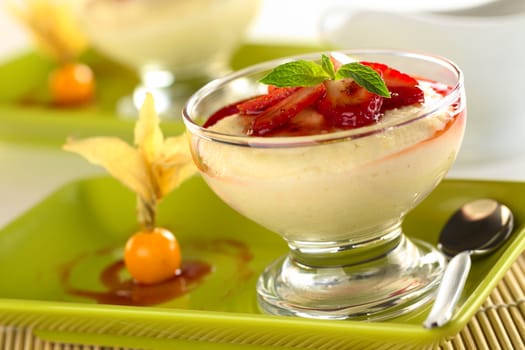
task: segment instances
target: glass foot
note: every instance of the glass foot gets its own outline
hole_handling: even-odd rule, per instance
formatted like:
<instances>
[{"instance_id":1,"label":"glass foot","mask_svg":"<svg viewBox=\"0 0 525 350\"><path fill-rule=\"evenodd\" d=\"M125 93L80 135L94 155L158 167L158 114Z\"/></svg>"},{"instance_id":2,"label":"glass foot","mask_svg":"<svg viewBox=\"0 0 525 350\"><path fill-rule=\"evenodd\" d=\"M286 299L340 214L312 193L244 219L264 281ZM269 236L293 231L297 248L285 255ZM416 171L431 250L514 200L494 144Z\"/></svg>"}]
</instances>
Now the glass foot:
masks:
<instances>
[{"instance_id":1,"label":"glass foot","mask_svg":"<svg viewBox=\"0 0 525 350\"><path fill-rule=\"evenodd\" d=\"M257 286L259 307L264 311L271 314L323 319L384 320L402 315L420 307L432 299L441 279L446 260L442 253L427 243L408 239L402 234L396 241L394 247L387 251L364 261L345 264L336 258L337 263L312 265L301 262L292 253L276 261L266 269L260 277ZM349 252L352 248L346 250L346 255L350 256ZM344 252L345 246L338 250Z\"/></svg>"}]
</instances>

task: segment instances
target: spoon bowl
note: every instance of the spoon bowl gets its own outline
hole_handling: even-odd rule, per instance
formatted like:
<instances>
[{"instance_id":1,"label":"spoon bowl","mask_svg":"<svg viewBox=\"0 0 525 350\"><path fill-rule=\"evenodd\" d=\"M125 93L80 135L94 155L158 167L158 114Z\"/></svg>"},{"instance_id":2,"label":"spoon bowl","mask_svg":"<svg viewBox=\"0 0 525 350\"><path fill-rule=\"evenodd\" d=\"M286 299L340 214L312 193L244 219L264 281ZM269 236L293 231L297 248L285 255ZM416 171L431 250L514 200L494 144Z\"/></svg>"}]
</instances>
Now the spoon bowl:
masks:
<instances>
[{"instance_id":1,"label":"spoon bowl","mask_svg":"<svg viewBox=\"0 0 525 350\"><path fill-rule=\"evenodd\" d=\"M452 215L443 228L440 234L438 248L448 256L452 258L448 264L443 276L441 284L437 292L435 302L427 318L422 325L426 328L433 328L440 327L448 323L452 317L454 309L460 297L471 267L471 256L480 256L489 254L501 246L511 234L514 223L513 214L507 206L493 199L483 198L466 203Z\"/></svg>"},{"instance_id":2,"label":"spoon bowl","mask_svg":"<svg viewBox=\"0 0 525 350\"><path fill-rule=\"evenodd\" d=\"M492 199L485 198L472 201L467 203L454 213L442 230L439 239L438 248L450 258L464 251L469 251L471 255L481 255L490 253L499 247L508 237L512 231L513 221L513 215L508 207Z\"/></svg>"}]
</instances>

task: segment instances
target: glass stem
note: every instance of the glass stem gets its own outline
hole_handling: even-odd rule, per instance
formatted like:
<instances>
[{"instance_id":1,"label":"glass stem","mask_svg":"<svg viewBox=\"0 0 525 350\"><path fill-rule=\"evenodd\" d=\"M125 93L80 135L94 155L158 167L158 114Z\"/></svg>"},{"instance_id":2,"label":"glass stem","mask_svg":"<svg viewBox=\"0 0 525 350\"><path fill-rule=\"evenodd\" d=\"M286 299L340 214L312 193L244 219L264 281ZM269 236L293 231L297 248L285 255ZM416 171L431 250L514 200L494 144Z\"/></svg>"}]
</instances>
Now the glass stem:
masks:
<instances>
[{"instance_id":1,"label":"glass stem","mask_svg":"<svg viewBox=\"0 0 525 350\"><path fill-rule=\"evenodd\" d=\"M397 247L402 241L404 236L401 227L401 223L397 223L385 231L371 236L376 237L369 240L357 242L337 242L330 246L325 244L319 245L303 242L288 242L292 259L305 266L316 267L331 267L358 264L380 258L384 256Z\"/></svg>"}]
</instances>

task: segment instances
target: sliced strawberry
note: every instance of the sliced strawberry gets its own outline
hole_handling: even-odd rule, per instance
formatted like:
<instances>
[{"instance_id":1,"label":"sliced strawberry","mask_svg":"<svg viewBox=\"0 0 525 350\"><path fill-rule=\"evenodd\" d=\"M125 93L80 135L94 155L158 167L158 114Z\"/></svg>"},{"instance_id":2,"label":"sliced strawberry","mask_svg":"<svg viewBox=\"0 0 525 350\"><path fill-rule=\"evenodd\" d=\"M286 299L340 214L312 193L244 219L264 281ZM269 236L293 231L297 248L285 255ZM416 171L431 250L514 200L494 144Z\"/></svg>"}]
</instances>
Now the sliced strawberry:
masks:
<instances>
[{"instance_id":1,"label":"sliced strawberry","mask_svg":"<svg viewBox=\"0 0 525 350\"><path fill-rule=\"evenodd\" d=\"M219 110L213 113L206 121L203 125L204 128L207 128L215 124L220 120L226 117L234 114L239 113L237 106L239 102L238 102L231 104L219 109Z\"/></svg>"},{"instance_id":2,"label":"sliced strawberry","mask_svg":"<svg viewBox=\"0 0 525 350\"><path fill-rule=\"evenodd\" d=\"M443 83L438 82L434 81L427 81L430 85L434 91L435 91L443 96L447 96L452 90L453 88L450 86Z\"/></svg>"},{"instance_id":3,"label":"sliced strawberry","mask_svg":"<svg viewBox=\"0 0 525 350\"><path fill-rule=\"evenodd\" d=\"M334 70L337 71L341 66L351 62L356 61L355 60L343 53L339 52L335 52L331 53L329 58L334 66Z\"/></svg>"},{"instance_id":4,"label":"sliced strawberry","mask_svg":"<svg viewBox=\"0 0 525 350\"><path fill-rule=\"evenodd\" d=\"M383 100L383 97L374 94L359 85L351 78L337 80L328 80L324 82L326 89L326 94L317 104L318 111L330 120L333 126L341 128L355 128L371 124L377 121L380 116L380 111Z\"/></svg>"},{"instance_id":5,"label":"sliced strawberry","mask_svg":"<svg viewBox=\"0 0 525 350\"><path fill-rule=\"evenodd\" d=\"M391 109L424 102L424 93L418 86L418 81L407 74L403 73L384 64L372 62L360 62L372 68L382 75L386 85L391 94L391 98L385 98L383 103L382 110L383 111Z\"/></svg>"},{"instance_id":6,"label":"sliced strawberry","mask_svg":"<svg viewBox=\"0 0 525 350\"><path fill-rule=\"evenodd\" d=\"M273 85L268 85L267 90L268 90L268 94L271 94L278 93L284 90L291 90L291 92L290 93L297 90L300 87L280 87Z\"/></svg>"},{"instance_id":7,"label":"sliced strawberry","mask_svg":"<svg viewBox=\"0 0 525 350\"><path fill-rule=\"evenodd\" d=\"M277 129L273 132L271 132L271 136L299 136L314 135L326 133L333 129L330 123L327 122L326 118L313 107L308 107L301 111L283 126Z\"/></svg>"},{"instance_id":8,"label":"sliced strawberry","mask_svg":"<svg viewBox=\"0 0 525 350\"><path fill-rule=\"evenodd\" d=\"M322 83L312 87L302 87L298 89L290 95L267 109L255 118L251 127L248 132L249 135L258 136L263 136L268 134L280 127L284 125L301 111L306 108L316 103L319 98L325 93L325 87Z\"/></svg>"},{"instance_id":9,"label":"sliced strawberry","mask_svg":"<svg viewBox=\"0 0 525 350\"><path fill-rule=\"evenodd\" d=\"M298 87L282 87L268 86L268 93L264 95L260 95L248 100L238 104L237 107L240 113L244 115L255 115L259 114L266 109L271 106L277 103L290 95L299 89Z\"/></svg>"},{"instance_id":10,"label":"sliced strawberry","mask_svg":"<svg viewBox=\"0 0 525 350\"><path fill-rule=\"evenodd\" d=\"M334 70L337 71L343 64L332 55L329 56L331 57L329 57L334 67Z\"/></svg>"}]
</instances>

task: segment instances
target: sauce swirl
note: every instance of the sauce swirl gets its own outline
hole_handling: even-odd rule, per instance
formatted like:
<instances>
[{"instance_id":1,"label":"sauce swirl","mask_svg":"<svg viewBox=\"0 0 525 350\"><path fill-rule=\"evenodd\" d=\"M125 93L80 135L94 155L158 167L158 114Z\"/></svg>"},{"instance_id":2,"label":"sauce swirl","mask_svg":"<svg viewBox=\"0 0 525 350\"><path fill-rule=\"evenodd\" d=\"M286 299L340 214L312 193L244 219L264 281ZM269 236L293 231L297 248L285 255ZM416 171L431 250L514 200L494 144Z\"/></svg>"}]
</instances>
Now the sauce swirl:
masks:
<instances>
[{"instance_id":1,"label":"sauce swirl","mask_svg":"<svg viewBox=\"0 0 525 350\"><path fill-rule=\"evenodd\" d=\"M97 291L79 288L71 286L70 277L77 264L92 255L110 255L115 249L104 248L92 254L82 254L61 268L61 280L65 290L70 295L91 299L100 304L105 304L135 306L150 306L164 303L187 294L202 284L207 276L212 273L214 269L211 263L195 259L183 261L181 268L172 278L160 283L148 285L138 283L130 277L123 278L126 268L123 259L113 261L101 270L98 277L105 288L101 291ZM236 267L234 278L242 281L248 279L253 274L247 265L253 257L249 249L243 242L232 239L214 239L189 242L188 246L197 251L210 252L227 256L232 258Z\"/></svg>"}]
</instances>

